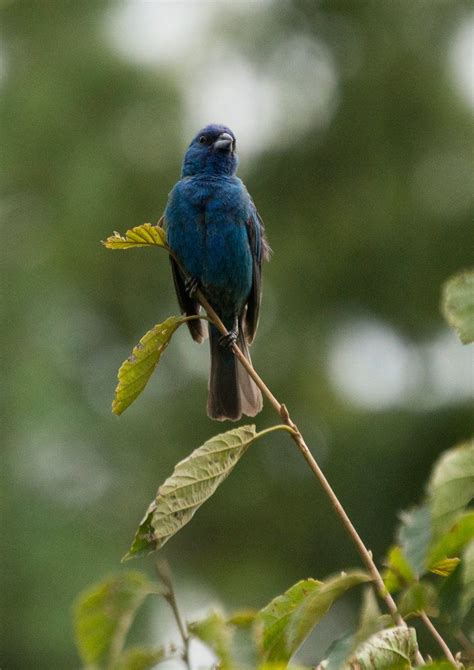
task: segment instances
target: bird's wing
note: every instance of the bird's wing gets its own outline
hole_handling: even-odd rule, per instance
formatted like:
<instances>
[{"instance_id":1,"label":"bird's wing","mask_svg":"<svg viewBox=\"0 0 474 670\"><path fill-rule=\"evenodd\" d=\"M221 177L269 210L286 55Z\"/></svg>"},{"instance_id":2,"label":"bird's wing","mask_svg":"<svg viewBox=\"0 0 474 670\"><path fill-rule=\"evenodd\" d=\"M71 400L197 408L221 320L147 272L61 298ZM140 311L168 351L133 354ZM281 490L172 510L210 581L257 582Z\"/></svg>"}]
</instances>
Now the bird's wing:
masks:
<instances>
[{"instance_id":1,"label":"bird's wing","mask_svg":"<svg viewBox=\"0 0 474 670\"><path fill-rule=\"evenodd\" d=\"M179 304L182 310L187 316L198 315L200 310L200 306L199 303L191 298L186 290L184 280L181 272L175 260L170 255L171 266L175 289ZM187 325L194 340L200 343L204 340L206 336L201 319L195 319L197 320L188 321Z\"/></svg>"},{"instance_id":2,"label":"bird's wing","mask_svg":"<svg viewBox=\"0 0 474 670\"><path fill-rule=\"evenodd\" d=\"M271 251L265 236L264 224L254 205L253 201L251 201L250 215L247 222L247 231L253 259L253 277L252 288L247 303L247 308L245 316L245 327L247 340L250 345L254 338L258 324L259 313L262 289L261 276L262 262L269 259Z\"/></svg>"}]
</instances>

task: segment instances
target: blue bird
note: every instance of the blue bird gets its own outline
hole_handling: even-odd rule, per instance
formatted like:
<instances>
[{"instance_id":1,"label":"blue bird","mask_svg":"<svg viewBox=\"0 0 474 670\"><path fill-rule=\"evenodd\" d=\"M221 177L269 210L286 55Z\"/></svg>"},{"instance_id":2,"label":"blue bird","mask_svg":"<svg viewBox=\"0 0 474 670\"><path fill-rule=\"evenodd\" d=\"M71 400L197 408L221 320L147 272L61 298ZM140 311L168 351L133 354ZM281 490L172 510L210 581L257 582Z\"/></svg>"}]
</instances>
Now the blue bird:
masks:
<instances>
[{"instance_id":1,"label":"blue bird","mask_svg":"<svg viewBox=\"0 0 474 670\"><path fill-rule=\"evenodd\" d=\"M263 223L243 182L235 176L238 164L235 135L228 127L213 124L202 129L194 138L185 153L180 180L171 191L165 211L163 224L166 231L168 244L178 258L188 277L184 277L177 263L171 258L172 270L177 297L182 311L188 315L199 314L200 306L194 296L196 287L200 288L229 331L229 336L224 339L214 325L209 325L210 352L211 356L207 410L209 417L218 420L239 420L242 415L255 416L262 408L261 392L232 352L231 345L235 342L250 362L248 346L253 340L257 329L262 287L261 273L263 260L268 259L270 250L265 238ZM205 333L202 320L194 320L187 323L194 340L201 343Z\"/></svg>"}]
</instances>

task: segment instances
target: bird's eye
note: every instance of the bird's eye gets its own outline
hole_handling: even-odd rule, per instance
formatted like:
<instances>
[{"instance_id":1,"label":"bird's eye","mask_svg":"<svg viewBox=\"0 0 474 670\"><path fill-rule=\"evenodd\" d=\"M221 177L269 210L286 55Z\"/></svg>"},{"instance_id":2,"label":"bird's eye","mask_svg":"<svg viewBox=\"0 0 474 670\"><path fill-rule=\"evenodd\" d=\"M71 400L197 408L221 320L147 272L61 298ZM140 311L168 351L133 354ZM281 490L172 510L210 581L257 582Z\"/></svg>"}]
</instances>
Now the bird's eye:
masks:
<instances>
[{"instance_id":1,"label":"bird's eye","mask_svg":"<svg viewBox=\"0 0 474 670\"><path fill-rule=\"evenodd\" d=\"M205 144L206 142L206 137L203 135L202 134L199 138L199 143L201 144Z\"/></svg>"}]
</instances>

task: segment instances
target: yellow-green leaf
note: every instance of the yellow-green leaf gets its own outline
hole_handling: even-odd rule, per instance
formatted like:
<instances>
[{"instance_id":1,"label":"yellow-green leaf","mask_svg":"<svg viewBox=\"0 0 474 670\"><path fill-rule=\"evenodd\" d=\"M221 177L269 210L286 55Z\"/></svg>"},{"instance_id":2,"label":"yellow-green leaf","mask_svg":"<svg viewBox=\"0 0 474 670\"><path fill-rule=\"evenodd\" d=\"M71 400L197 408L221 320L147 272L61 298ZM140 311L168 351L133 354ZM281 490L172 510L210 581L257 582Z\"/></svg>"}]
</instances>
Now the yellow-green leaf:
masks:
<instances>
[{"instance_id":1,"label":"yellow-green leaf","mask_svg":"<svg viewBox=\"0 0 474 670\"><path fill-rule=\"evenodd\" d=\"M409 563L408 562L402 549L399 545L395 545L390 548L388 556L385 564L387 567L383 577L386 588L391 593L395 592L415 581L415 575Z\"/></svg>"},{"instance_id":2,"label":"yellow-green leaf","mask_svg":"<svg viewBox=\"0 0 474 670\"><path fill-rule=\"evenodd\" d=\"M131 547L125 559L147 554L154 550L159 549L176 533L189 522L201 505L207 500L230 473L247 449L258 436L254 424L237 428L211 438L185 459L176 465L173 473L159 489L156 498L149 507L138 529Z\"/></svg>"},{"instance_id":3,"label":"yellow-green leaf","mask_svg":"<svg viewBox=\"0 0 474 670\"><path fill-rule=\"evenodd\" d=\"M403 617L411 615L416 615L423 610L430 616L438 616L438 599L436 589L430 582L424 581L420 581L409 586L403 593L399 603L399 608Z\"/></svg>"},{"instance_id":4,"label":"yellow-green leaf","mask_svg":"<svg viewBox=\"0 0 474 670\"><path fill-rule=\"evenodd\" d=\"M442 305L444 314L446 319L451 326L456 329L462 342L466 344L470 343L474 341L474 271L468 271L456 275L448 280L445 284L443 290L443 300Z\"/></svg>"},{"instance_id":5,"label":"yellow-green leaf","mask_svg":"<svg viewBox=\"0 0 474 670\"><path fill-rule=\"evenodd\" d=\"M148 594L156 591L156 587L142 573L133 571L118 574L108 578L88 589L79 596L74 609L74 622L76 642L80 655L86 665L105 665L109 666L115 663L122 650L128 630L138 609Z\"/></svg>"},{"instance_id":6,"label":"yellow-green leaf","mask_svg":"<svg viewBox=\"0 0 474 670\"><path fill-rule=\"evenodd\" d=\"M434 467L428 486L428 501L430 505L433 529L435 533L435 539L439 538L453 523L463 509L474 498L474 441L470 441L449 450L442 455Z\"/></svg>"},{"instance_id":7,"label":"yellow-green leaf","mask_svg":"<svg viewBox=\"0 0 474 670\"><path fill-rule=\"evenodd\" d=\"M450 575L455 569L460 562L460 558L456 557L451 558L447 558L439 561L430 567L430 571L440 576L446 577Z\"/></svg>"},{"instance_id":8,"label":"yellow-green leaf","mask_svg":"<svg viewBox=\"0 0 474 670\"><path fill-rule=\"evenodd\" d=\"M183 324L189 318L184 316L180 317L171 316L162 323L156 325L142 337L128 358L121 366L118 373L118 381L112 406L113 413L120 415L138 396L143 391L158 363L162 354L168 345L172 336L179 326Z\"/></svg>"},{"instance_id":9,"label":"yellow-green leaf","mask_svg":"<svg viewBox=\"0 0 474 670\"><path fill-rule=\"evenodd\" d=\"M258 613L258 610L254 609L245 609L243 610L238 610L228 617L227 622L228 624L238 628L247 628L253 624Z\"/></svg>"},{"instance_id":10,"label":"yellow-green leaf","mask_svg":"<svg viewBox=\"0 0 474 670\"><path fill-rule=\"evenodd\" d=\"M113 670L152 670L157 664L167 660L165 650L161 647L157 648L135 647L131 647L121 654Z\"/></svg>"},{"instance_id":11,"label":"yellow-green leaf","mask_svg":"<svg viewBox=\"0 0 474 670\"><path fill-rule=\"evenodd\" d=\"M107 249L124 249L147 246L157 246L167 248L166 239L166 234L163 228L146 223L126 231L124 237L116 231L104 241L102 243Z\"/></svg>"},{"instance_id":12,"label":"yellow-green leaf","mask_svg":"<svg viewBox=\"0 0 474 670\"><path fill-rule=\"evenodd\" d=\"M322 582L310 578L298 582L282 595L277 597L261 610L257 616L261 649L263 660L274 662L288 662L301 645L314 627L323 617L338 598L350 588L364 582L370 581L370 577L365 573L358 570L337 575Z\"/></svg>"}]
</instances>

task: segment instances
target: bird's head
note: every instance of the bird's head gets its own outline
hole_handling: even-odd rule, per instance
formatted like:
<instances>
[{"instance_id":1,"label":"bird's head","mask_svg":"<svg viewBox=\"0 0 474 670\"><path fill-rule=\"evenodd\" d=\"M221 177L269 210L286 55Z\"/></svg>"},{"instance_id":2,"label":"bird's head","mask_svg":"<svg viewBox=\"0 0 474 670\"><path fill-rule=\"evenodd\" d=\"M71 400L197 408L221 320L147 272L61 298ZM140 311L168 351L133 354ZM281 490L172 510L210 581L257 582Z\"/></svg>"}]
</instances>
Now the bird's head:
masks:
<instances>
[{"instance_id":1,"label":"bird's head","mask_svg":"<svg viewBox=\"0 0 474 670\"><path fill-rule=\"evenodd\" d=\"M236 142L233 132L227 126L212 124L199 131L192 141L187 150L183 161L182 176L190 176L200 174L231 175L235 174L237 168L238 160L235 152Z\"/></svg>"}]
</instances>

